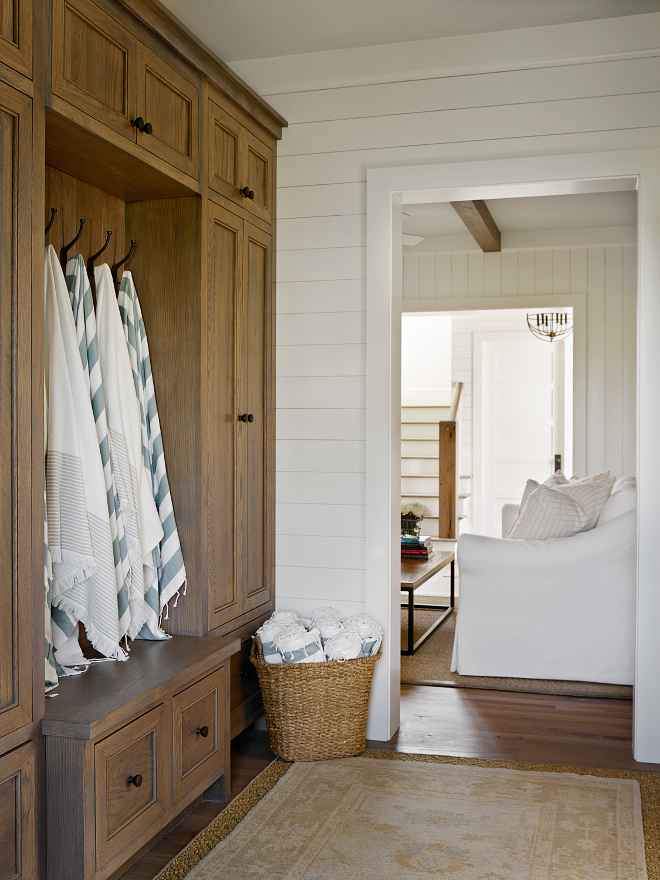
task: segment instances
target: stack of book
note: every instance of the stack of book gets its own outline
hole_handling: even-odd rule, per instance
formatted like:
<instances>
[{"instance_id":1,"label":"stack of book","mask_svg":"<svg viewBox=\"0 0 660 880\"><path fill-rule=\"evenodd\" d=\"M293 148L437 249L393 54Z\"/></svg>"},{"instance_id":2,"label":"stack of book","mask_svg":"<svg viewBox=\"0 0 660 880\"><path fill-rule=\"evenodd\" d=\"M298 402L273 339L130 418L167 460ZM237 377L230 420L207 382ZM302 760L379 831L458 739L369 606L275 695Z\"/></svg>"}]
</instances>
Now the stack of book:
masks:
<instances>
[{"instance_id":1,"label":"stack of book","mask_svg":"<svg viewBox=\"0 0 660 880\"><path fill-rule=\"evenodd\" d=\"M432 540L431 536L425 537L402 536L401 541L401 558L416 559L424 560L428 559L433 550Z\"/></svg>"}]
</instances>

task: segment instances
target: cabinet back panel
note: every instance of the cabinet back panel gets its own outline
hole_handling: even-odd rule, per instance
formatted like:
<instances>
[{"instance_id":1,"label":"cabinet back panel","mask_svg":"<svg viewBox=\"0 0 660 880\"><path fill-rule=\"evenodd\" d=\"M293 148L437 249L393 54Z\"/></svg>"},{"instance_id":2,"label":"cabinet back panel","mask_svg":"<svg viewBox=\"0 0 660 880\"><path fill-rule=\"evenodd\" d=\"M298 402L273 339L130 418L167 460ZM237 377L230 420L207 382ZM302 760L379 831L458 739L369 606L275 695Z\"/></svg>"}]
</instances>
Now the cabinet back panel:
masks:
<instances>
[{"instance_id":1,"label":"cabinet back panel","mask_svg":"<svg viewBox=\"0 0 660 880\"><path fill-rule=\"evenodd\" d=\"M104 245L107 230L113 232L108 246L95 265L106 262L110 265L122 258L128 249L125 245L125 203L120 199L51 167L46 165L46 198L44 222L46 226L49 221L51 208L57 209L53 225L46 237L46 244L52 244L58 254L61 247L76 236L81 218L86 220L81 237L69 253L69 257L81 253L86 260Z\"/></svg>"}]
</instances>

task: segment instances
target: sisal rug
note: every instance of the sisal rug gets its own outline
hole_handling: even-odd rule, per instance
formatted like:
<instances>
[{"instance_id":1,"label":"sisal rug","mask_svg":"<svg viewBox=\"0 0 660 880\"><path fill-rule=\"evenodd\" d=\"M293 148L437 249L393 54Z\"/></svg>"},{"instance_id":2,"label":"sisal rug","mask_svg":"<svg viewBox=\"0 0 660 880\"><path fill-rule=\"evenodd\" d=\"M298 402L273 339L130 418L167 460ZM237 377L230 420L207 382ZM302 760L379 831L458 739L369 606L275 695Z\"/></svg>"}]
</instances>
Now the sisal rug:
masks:
<instances>
[{"instance_id":1,"label":"sisal rug","mask_svg":"<svg viewBox=\"0 0 660 880\"><path fill-rule=\"evenodd\" d=\"M458 602L456 600L456 609L412 657L401 656L401 682L407 684L465 687L587 697L632 699L633 687L583 682L467 676L450 672ZM439 615L435 611L420 610L415 612L415 639L419 638ZM401 608L402 646L407 643L407 611ZM448 599L418 596L417 601L433 604L450 604Z\"/></svg>"},{"instance_id":2,"label":"sisal rug","mask_svg":"<svg viewBox=\"0 0 660 880\"><path fill-rule=\"evenodd\" d=\"M439 876L466 880L659 880L660 778L659 774L546 766L367 750L362 757L294 764L275 761L158 875L158 880L258 880L404 880Z\"/></svg>"}]
</instances>

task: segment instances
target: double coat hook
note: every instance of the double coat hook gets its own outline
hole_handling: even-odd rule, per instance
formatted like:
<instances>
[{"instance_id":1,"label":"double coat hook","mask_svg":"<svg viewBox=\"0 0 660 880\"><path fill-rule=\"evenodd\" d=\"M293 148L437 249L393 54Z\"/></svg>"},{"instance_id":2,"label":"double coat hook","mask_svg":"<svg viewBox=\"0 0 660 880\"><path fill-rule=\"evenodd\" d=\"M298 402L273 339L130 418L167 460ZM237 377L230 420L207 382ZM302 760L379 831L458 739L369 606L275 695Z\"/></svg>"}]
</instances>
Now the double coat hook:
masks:
<instances>
[{"instance_id":1,"label":"double coat hook","mask_svg":"<svg viewBox=\"0 0 660 880\"><path fill-rule=\"evenodd\" d=\"M63 247L60 252L60 261L63 269L67 268L66 267L67 259L67 255L72 246L77 242L81 235L83 230L83 227L86 221L84 219L80 219L80 224L78 232L74 239Z\"/></svg>"}]
</instances>

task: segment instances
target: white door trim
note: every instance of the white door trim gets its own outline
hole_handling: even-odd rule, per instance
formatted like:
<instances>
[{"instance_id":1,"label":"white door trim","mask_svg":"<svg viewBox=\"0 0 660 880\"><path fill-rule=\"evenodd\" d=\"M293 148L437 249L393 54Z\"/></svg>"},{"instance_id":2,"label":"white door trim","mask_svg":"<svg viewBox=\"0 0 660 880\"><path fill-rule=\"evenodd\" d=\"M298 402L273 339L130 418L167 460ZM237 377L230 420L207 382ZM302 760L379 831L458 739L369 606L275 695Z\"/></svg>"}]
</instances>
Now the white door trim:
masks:
<instances>
[{"instance_id":1,"label":"white door trim","mask_svg":"<svg viewBox=\"0 0 660 880\"><path fill-rule=\"evenodd\" d=\"M660 349L656 341L656 329L660 324L660 250L660 149L646 149L367 169L366 484L366 611L384 624L386 631L382 661L376 667L368 732L372 739L387 740L399 727L400 654L398 533L399 529L400 433L400 321L402 310L401 204L407 203L584 192L638 187L638 326L637 451L639 487L638 498L638 550L637 649L634 714L634 751L637 761L660 762L660 690L657 686L660 652L654 621L660 620L660 595L656 586L660 562L660 543L656 539L659 522L660 468L655 446L660 429ZM483 309L483 298L473 304Z\"/></svg>"}]
</instances>

